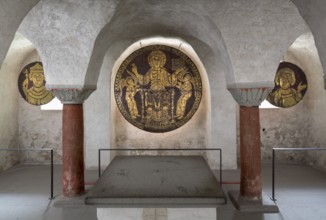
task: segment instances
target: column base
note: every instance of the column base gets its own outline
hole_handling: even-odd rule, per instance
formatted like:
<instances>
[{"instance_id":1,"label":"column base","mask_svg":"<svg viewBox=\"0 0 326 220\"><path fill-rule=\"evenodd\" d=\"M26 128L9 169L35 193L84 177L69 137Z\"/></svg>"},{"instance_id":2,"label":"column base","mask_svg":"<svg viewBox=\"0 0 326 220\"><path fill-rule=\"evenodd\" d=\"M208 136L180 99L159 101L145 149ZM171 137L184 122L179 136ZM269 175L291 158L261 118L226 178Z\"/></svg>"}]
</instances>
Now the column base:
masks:
<instances>
[{"instance_id":1,"label":"column base","mask_svg":"<svg viewBox=\"0 0 326 220\"><path fill-rule=\"evenodd\" d=\"M53 206L57 208L64 208L75 207L77 208L84 207L86 206L85 201L86 194L84 194L79 196L73 197L66 197L63 195L56 196L56 197L53 203Z\"/></svg>"},{"instance_id":2,"label":"column base","mask_svg":"<svg viewBox=\"0 0 326 220\"><path fill-rule=\"evenodd\" d=\"M262 194L262 199L258 200L252 200L244 198L241 197L239 191L229 191L228 194L230 198L230 199L235 207L237 209L241 212L246 212L267 213L278 213L279 211L278 207L268 196L263 193Z\"/></svg>"}]
</instances>

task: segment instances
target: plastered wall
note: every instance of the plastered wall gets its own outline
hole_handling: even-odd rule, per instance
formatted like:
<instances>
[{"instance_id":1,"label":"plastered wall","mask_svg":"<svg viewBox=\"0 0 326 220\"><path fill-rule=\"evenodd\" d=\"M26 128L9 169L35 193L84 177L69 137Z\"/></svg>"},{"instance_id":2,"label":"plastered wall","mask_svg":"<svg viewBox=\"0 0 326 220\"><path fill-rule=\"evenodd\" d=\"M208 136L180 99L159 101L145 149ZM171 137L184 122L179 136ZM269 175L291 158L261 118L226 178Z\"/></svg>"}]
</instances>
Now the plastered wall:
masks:
<instances>
[{"instance_id":1,"label":"plastered wall","mask_svg":"<svg viewBox=\"0 0 326 220\"><path fill-rule=\"evenodd\" d=\"M62 150L61 146L62 140L62 111L54 110L41 110L40 106L32 105L28 103L18 93L18 118L19 124L18 141L18 145L20 148L31 149L45 149L54 148L54 163L61 163ZM50 163L50 151L26 151L21 154L20 162L25 163ZM34 47L33 51L28 54L27 53L21 67L17 73L17 79L21 69L28 64L36 61L40 61L40 57Z\"/></svg>"},{"instance_id":2,"label":"plastered wall","mask_svg":"<svg viewBox=\"0 0 326 220\"><path fill-rule=\"evenodd\" d=\"M162 149L171 148L181 149L192 148L200 148L204 149L210 147L210 123L211 119L210 110L210 94L206 71L203 65L194 51L186 42L178 41L173 45L174 40L161 38L161 42L157 37L152 43L150 39L134 44L139 46L134 49L140 49L140 45L146 46L152 44L164 44L171 47L175 47L182 51L190 57L196 65L200 73L202 82L202 96L199 107L193 117L184 125L179 128L169 132L159 133L147 132L137 128L125 120L118 108L113 95L113 84L119 67L124 59L134 51L128 48L119 58L114 65L111 80L111 114L112 118L111 129L111 148L133 148L137 149L142 148L158 148ZM173 155L178 154L189 155L195 152L172 152L162 151L160 152L155 152L155 154ZM138 154L147 154L150 152L135 152ZM205 156L207 152L203 151L200 153Z\"/></svg>"},{"instance_id":3,"label":"plastered wall","mask_svg":"<svg viewBox=\"0 0 326 220\"><path fill-rule=\"evenodd\" d=\"M0 113L0 141L1 145L0 148L18 148L19 138L18 140L19 128L18 112L19 106L18 91L17 87L18 73L25 57L29 53L33 50L30 44L26 43L24 39L20 36L16 36L15 41L11 45L9 50L5 58L0 70L0 100L1 104ZM19 162L19 154L14 152L0 151L0 170L4 170ZM24 51L20 51L23 46Z\"/></svg>"},{"instance_id":4,"label":"plastered wall","mask_svg":"<svg viewBox=\"0 0 326 220\"><path fill-rule=\"evenodd\" d=\"M222 147L219 145L213 145L211 142L211 112L210 103L211 99L209 93L209 84L207 80L207 76L203 75L205 88L205 96L202 100L200 107L191 121L182 127L171 132L156 134L140 130L127 122L123 117L117 108L114 97L112 97L112 84L114 81L115 73L117 66L115 66L116 58L115 54L122 50L116 43L115 47L110 48L105 56L101 70L99 81L98 88L89 98L84 104L85 122L86 127L85 130L86 155L86 165L90 168L96 168L97 164L98 148L126 148L130 147L135 148L195 148ZM215 167L219 159L219 154L210 152L207 156ZM109 162L109 158L115 154L108 152L102 152L102 158L103 166ZM232 155L225 160L230 167L234 166L235 154L230 154ZM228 97L231 104L235 105L231 95ZM226 88L223 93L228 95ZM223 79L223 72L220 71L221 76ZM154 40L155 44L160 42ZM229 149L230 146L223 146ZM218 111L224 111L222 108ZM220 97L223 97L222 92ZM206 74L204 70L203 74ZM212 126L217 127L217 125Z\"/></svg>"},{"instance_id":5,"label":"plastered wall","mask_svg":"<svg viewBox=\"0 0 326 220\"><path fill-rule=\"evenodd\" d=\"M107 138L107 134L112 130L112 123L118 118L111 118L110 103L103 99L108 98L108 92L113 63L128 46L140 39L156 36L172 37L183 39L193 47L206 68L210 87L210 98L211 108L205 111L210 111L211 123L210 131L207 135L211 137L207 146L222 147L223 151L225 168L236 168L236 104L232 97L227 90L228 83L247 82L252 82L272 79L269 74L274 62L279 59L281 53L306 27L294 6L291 2L277 1L244 1L207 1L205 5L196 1L178 1L171 5L169 1L161 1L151 5L146 1L108 1L100 0L91 2L81 1L58 1L43 0L26 17L19 30L34 43L39 52L48 75L48 85L52 88L80 88L84 86L97 86L98 88L85 103L85 137L86 167L96 167L97 149L110 143ZM105 61L108 52L110 56L109 61ZM289 27L294 27L292 31L288 31ZM280 19L286 13L286 18ZM276 36L270 33L278 32ZM102 69L107 64L107 69Z\"/></svg>"},{"instance_id":6,"label":"plastered wall","mask_svg":"<svg viewBox=\"0 0 326 220\"><path fill-rule=\"evenodd\" d=\"M93 92L89 98L84 102L84 127L85 131L84 133L85 155L85 162L86 168L92 169L96 169L98 166L98 149L103 148L110 148L111 146L110 138L111 122L110 124L111 119L110 108L111 104L110 95L111 94L110 87L110 75L114 60L113 62L109 57L108 53L104 58L97 86L97 90ZM104 169L110 161L110 152L106 151L101 153L102 164L101 164Z\"/></svg>"},{"instance_id":7,"label":"plastered wall","mask_svg":"<svg viewBox=\"0 0 326 220\"><path fill-rule=\"evenodd\" d=\"M28 15L19 28L38 50L48 72L46 74L53 87L82 87L89 82L98 89L84 102L85 136L85 163L87 168L97 168L97 148L113 147L112 123L119 118L113 117L111 98L111 79L114 62L128 46L141 38L160 35L186 40L195 50L206 68L210 87L210 107L211 126L209 146L223 148L224 168L236 168L236 103L227 90L228 83L269 81L273 79L273 74L279 60L294 40L308 29L294 5L289 1L252 0L248 1L206 0L205 5L197 1L178 1L173 6L167 1L158 2L157 5L145 5L148 1L108 1L104 0L92 1L57 1L45 0L38 3ZM32 106L27 105L18 98L20 109L18 115L19 126L18 145L26 147L43 147L53 145L57 150L56 161L60 163L61 151L61 112L42 112ZM281 112L269 123L264 115L268 110L261 114L262 122L262 144L267 157L273 144L303 145L302 141L293 138L320 129L311 136L316 140L316 145L325 143L321 135L313 136L323 132L322 125L319 119L322 111L317 107L313 125L300 111L293 110ZM303 102L298 110L305 111L313 105ZM28 4L23 5L13 1L11 7L32 7ZM10 36L0 34L4 43L10 41ZM146 16L141 19L133 19L141 14L146 7ZM279 128L277 123L285 120L288 121L287 125ZM6 32L14 33L16 26ZM8 141L13 135L6 133ZM42 161L47 159L45 155L41 155ZM5 85L8 79L2 78ZM293 117L287 117L290 111ZM6 22L11 20L3 17ZM191 24L185 25L191 19ZM171 16L162 16L167 13ZM321 159L317 163L323 163Z\"/></svg>"},{"instance_id":8,"label":"plastered wall","mask_svg":"<svg viewBox=\"0 0 326 220\"><path fill-rule=\"evenodd\" d=\"M30 0L26 1L16 0L12 0L8 1L0 1L0 19L1 23L0 36L0 63L2 63L5 57L17 30L20 24L26 15L30 10L32 8L40 1L38 0Z\"/></svg>"},{"instance_id":9,"label":"plastered wall","mask_svg":"<svg viewBox=\"0 0 326 220\"><path fill-rule=\"evenodd\" d=\"M40 106L34 106L27 103L20 95L18 89L18 78L22 68L31 62L39 61L39 57L37 52L33 46L28 40L18 33L16 35L9 49L6 57L0 71L0 95L2 104L0 110L0 136L1 148L29 149L48 148L54 148L54 155L55 163L61 163L61 111L41 111ZM18 163L24 162L41 163L49 163L50 159L50 152L26 151L22 151L18 153L17 151L0 151L0 170L4 170Z\"/></svg>"},{"instance_id":10,"label":"plastered wall","mask_svg":"<svg viewBox=\"0 0 326 220\"><path fill-rule=\"evenodd\" d=\"M325 147L326 140L325 135L325 119L324 115L326 96L323 87L323 71L313 37L310 32L301 36L293 43L284 56L284 61L293 63L300 67L305 72L308 83L308 89L305 96L301 102L290 108L266 109L260 109L261 131L261 139L264 159L271 159L272 153L272 147L305 147L309 148L320 147ZM326 154L320 151L306 152L291 151L287 152L277 152L277 159L285 161L305 162L319 168L326 170Z\"/></svg>"}]
</instances>

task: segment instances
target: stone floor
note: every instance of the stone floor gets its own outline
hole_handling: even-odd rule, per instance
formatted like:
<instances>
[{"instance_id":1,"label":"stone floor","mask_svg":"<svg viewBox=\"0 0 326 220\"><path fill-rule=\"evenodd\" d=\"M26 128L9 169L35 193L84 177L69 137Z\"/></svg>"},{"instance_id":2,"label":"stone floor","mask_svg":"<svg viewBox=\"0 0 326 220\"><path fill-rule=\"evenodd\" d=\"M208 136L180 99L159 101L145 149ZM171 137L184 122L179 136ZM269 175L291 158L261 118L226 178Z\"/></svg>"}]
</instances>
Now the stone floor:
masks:
<instances>
[{"instance_id":1,"label":"stone floor","mask_svg":"<svg viewBox=\"0 0 326 220\"><path fill-rule=\"evenodd\" d=\"M49 200L50 194L50 167L47 165L18 165L0 174L0 220L97 220L95 207L77 205L63 208L58 208L53 206L55 200ZM230 220L294 220L322 220L326 219L326 174L305 165L295 164L283 164L277 165L276 172L276 202L281 212L276 214L244 213L237 211L228 199L228 204L217 209L217 219ZM223 172L223 189L226 191L239 189L239 171L235 170L227 170ZM271 186L271 165L267 162L263 167L263 187L264 193L270 196L272 195ZM61 192L61 166L55 166L54 186L54 195L59 199ZM92 170L85 173L85 180L87 188L91 187L97 179L97 170ZM195 219L193 216L184 216L183 219L190 220Z\"/></svg>"}]
</instances>

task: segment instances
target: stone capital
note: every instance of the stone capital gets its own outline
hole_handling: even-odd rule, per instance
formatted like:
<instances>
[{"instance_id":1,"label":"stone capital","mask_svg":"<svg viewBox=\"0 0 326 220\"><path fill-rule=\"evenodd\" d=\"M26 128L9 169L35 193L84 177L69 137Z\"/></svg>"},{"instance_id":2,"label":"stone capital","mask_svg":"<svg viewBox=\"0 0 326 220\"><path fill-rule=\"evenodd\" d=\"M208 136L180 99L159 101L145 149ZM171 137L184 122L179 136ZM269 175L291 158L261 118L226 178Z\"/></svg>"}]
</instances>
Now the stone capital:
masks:
<instances>
[{"instance_id":1,"label":"stone capital","mask_svg":"<svg viewBox=\"0 0 326 220\"><path fill-rule=\"evenodd\" d=\"M88 87L77 88L71 87L57 88L51 88L47 89L49 90L64 104L81 104L89 97L92 92L96 90L96 87L92 87L88 86Z\"/></svg>"},{"instance_id":2,"label":"stone capital","mask_svg":"<svg viewBox=\"0 0 326 220\"><path fill-rule=\"evenodd\" d=\"M240 106L252 107L253 106L259 106L267 97L274 87L274 82L258 82L256 83L237 83L230 85L228 85L228 89L234 98Z\"/></svg>"}]
</instances>

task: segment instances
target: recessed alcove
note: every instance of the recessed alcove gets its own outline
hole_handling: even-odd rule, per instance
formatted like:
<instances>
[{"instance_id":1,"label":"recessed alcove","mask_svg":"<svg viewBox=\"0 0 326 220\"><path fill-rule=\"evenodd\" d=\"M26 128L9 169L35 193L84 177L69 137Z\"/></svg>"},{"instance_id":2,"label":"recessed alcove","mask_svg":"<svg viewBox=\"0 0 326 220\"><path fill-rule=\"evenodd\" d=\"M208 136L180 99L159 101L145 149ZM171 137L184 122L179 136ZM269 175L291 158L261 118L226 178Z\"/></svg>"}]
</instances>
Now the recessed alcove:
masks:
<instances>
[{"instance_id":1,"label":"recessed alcove","mask_svg":"<svg viewBox=\"0 0 326 220\"><path fill-rule=\"evenodd\" d=\"M199 148L204 149L210 147L211 136L210 135L211 117L210 113L211 109L210 96L210 89L206 71L205 68L193 48L186 42L178 39L174 39L159 37L142 40L137 42L136 42L126 49L116 61L112 69L111 84L111 116L112 120L111 125L111 148L131 148L135 149L144 148L158 148L162 149L171 148L181 149L192 148ZM202 82L202 95L200 103L197 110L189 121L182 126L174 130L166 132L155 132L155 133L142 130L129 123L123 116L119 110L114 97L114 84L117 72L122 63L130 54L139 49L151 45L158 45L158 44L172 47L181 51L189 57L194 62L198 69ZM172 154L191 154L191 152L172 152ZM155 152L155 154L171 154L171 152L161 151L163 152ZM204 150L199 154L206 155ZM142 154L145 152L135 152L138 154ZM111 158L113 158L114 153L111 153ZM218 155L213 156L218 157Z\"/></svg>"}]
</instances>

